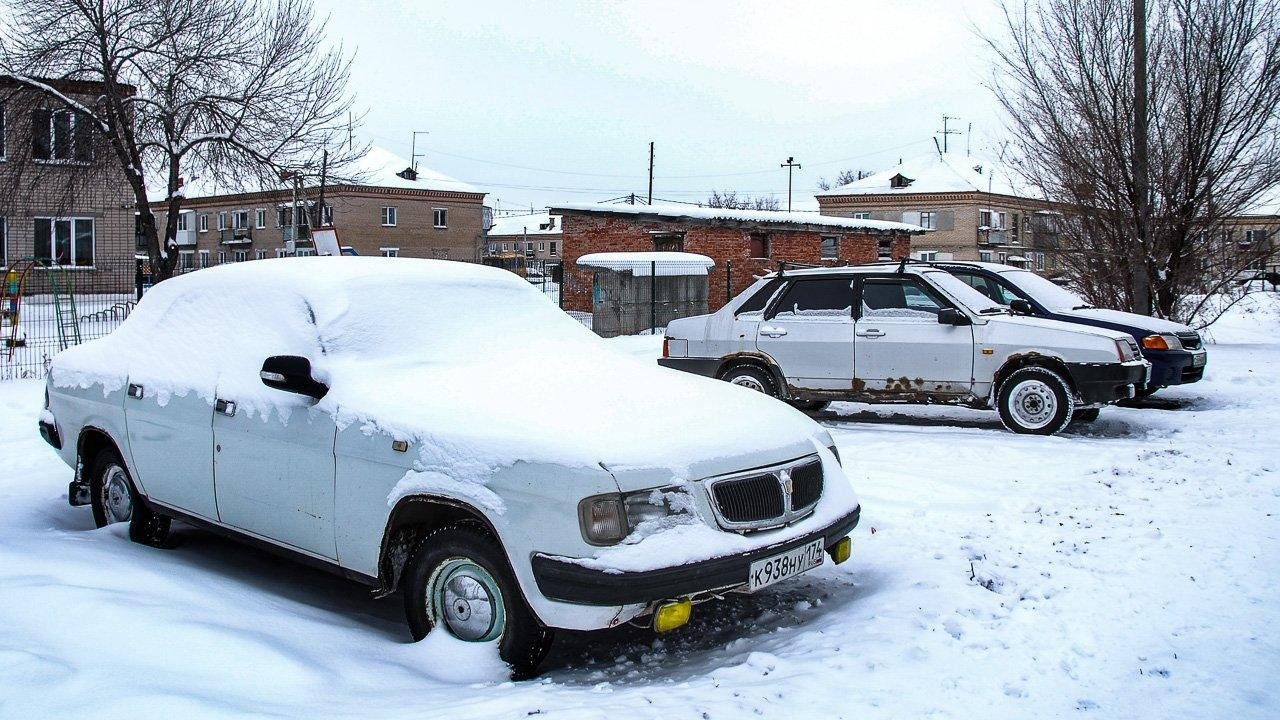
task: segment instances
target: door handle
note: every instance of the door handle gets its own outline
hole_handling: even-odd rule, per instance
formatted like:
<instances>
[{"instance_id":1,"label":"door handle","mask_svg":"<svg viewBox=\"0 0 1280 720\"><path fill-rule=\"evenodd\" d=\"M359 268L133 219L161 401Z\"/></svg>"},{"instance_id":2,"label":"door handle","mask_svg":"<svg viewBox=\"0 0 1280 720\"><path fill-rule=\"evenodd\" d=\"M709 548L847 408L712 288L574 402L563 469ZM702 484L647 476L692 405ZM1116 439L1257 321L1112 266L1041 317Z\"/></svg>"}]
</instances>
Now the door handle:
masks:
<instances>
[{"instance_id":1,"label":"door handle","mask_svg":"<svg viewBox=\"0 0 1280 720\"><path fill-rule=\"evenodd\" d=\"M856 331L856 335L862 337L875 338L885 336L884 332L878 329L870 328L871 329L860 330Z\"/></svg>"},{"instance_id":2,"label":"door handle","mask_svg":"<svg viewBox=\"0 0 1280 720\"><path fill-rule=\"evenodd\" d=\"M215 411L220 414L230 417L234 416L236 411L236 402L218 399L215 405Z\"/></svg>"},{"instance_id":3,"label":"door handle","mask_svg":"<svg viewBox=\"0 0 1280 720\"><path fill-rule=\"evenodd\" d=\"M785 328L769 326L764 326L760 328L760 333L769 337L777 337L784 336L788 333Z\"/></svg>"},{"instance_id":4,"label":"door handle","mask_svg":"<svg viewBox=\"0 0 1280 720\"><path fill-rule=\"evenodd\" d=\"M127 392L127 396L137 399L142 399L144 396L144 387L141 385L131 383L128 385Z\"/></svg>"}]
</instances>

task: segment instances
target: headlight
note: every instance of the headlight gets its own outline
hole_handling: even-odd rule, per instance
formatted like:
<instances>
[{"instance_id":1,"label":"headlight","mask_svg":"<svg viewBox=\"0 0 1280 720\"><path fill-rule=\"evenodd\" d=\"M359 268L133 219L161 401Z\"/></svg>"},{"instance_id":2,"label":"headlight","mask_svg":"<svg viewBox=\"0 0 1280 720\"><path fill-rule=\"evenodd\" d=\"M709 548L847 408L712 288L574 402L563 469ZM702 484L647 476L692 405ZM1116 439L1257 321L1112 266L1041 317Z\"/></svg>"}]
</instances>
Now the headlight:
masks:
<instances>
[{"instance_id":1,"label":"headlight","mask_svg":"<svg viewBox=\"0 0 1280 720\"><path fill-rule=\"evenodd\" d=\"M1149 350L1177 350L1182 348L1181 343L1175 335L1167 334L1156 334L1144 337L1142 341L1142 347Z\"/></svg>"},{"instance_id":2,"label":"headlight","mask_svg":"<svg viewBox=\"0 0 1280 720\"><path fill-rule=\"evenodd\" d=\"M1131 338L1127 337L1122 339L1116 340L1116 346L1121 362L1126 362L1137 359L1140 354L1140 350L1136 342Z\"/></svg>"},{"instance_id":3,"label":"headlight","mask_svg":"<svg viewBox=\"0 0 1280 720\"><path fill-rule=\"evenodd\" d=\"M661 525L674 516L692 515L692 500L683 487L671 487L646 490L624 494L609 494L590 497L580 501L578 510L582 535L587 542L596 545L610 545L619 542L643 524L652 523Z\"/></svg>"}]
</instances>

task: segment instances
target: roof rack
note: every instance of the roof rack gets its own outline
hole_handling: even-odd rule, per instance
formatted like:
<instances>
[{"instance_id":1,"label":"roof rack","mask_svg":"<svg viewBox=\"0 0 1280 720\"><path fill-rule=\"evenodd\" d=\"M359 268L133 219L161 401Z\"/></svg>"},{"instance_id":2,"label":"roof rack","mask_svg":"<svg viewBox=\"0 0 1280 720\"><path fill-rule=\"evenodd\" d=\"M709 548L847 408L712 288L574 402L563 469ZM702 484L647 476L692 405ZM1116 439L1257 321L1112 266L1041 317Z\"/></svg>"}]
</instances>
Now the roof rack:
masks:
<instances>
[{"instance_id":1,"label":"roof rack","mask_svg":"<svg viewBox=\"0 0 1280 720\"><path fill-rule=\"evenodd\" d=\"M800 269L808 269L821 268L826 266L816 264L804 263L792 261L780 260L778 263L778 276L781 277L785 275L786 268L789 266Z\"/></svg>"}]
</instances>

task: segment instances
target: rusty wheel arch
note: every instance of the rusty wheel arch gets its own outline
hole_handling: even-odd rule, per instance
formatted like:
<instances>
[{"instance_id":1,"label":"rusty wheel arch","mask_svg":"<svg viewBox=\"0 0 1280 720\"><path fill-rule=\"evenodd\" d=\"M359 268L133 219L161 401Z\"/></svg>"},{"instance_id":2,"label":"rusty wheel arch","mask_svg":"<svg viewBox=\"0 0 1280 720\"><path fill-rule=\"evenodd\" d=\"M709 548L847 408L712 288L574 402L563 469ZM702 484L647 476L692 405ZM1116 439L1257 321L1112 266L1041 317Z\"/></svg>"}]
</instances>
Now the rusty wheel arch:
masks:
<instances>
[{"instance_id":1,"label":"rusty wheel arch","mask_svg":"<svg viewBox=\"0 0 1280 720\"><path fill-rule=\"evenodd\" d=\"M1067 384L1069 389L1073 394L1078 395L1074 379L1066 363L1058 358L1035 352L1024 353L1011 355L999 369L993 379L991 392L993 399L998 393L1000 387L1008 376L1017 370L1026 367L1043 367L1051 370L1060 375Z\"/></svg>"}]
</instances>

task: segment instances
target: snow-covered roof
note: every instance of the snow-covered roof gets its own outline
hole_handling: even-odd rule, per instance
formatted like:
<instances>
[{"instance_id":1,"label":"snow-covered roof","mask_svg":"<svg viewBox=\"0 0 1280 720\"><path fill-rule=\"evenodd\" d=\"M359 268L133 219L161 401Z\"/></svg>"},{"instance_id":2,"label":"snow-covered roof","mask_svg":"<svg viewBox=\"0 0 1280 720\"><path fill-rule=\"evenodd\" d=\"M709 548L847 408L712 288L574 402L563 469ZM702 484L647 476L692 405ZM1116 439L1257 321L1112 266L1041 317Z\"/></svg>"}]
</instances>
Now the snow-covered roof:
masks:
<instances>
[{"instance_id":1,"label":"snow-covered roof","mask_svg":"<svg viewBox=\"0 0 1280 720\"><path fill-rule=\"evenodd\" d=\"M652 273L661 276L694 275L706 275L709 268L714 266L714 261L705 255L683 252L655 251L653 252L612 252L585 254L577 258L576 264L607 269L620 272L629 271L635 276L648 276Z\"/></svg>"},{"instance_id":2,"label":"snow-covered roof","mask_svg":"<svg viewBox=\"0 0 1280 720\"><path fill-rule=\"evenodd\" d=\"M912 158L893 167L828 191L818 193L817 197L861 195L980 192L1023 197L1038 197L1038 193L1017 178L1015 174L999 162L977 156L969 156L952 153L940 154L935 152ZM893 179L900 176L907 182L903 187L894 187Z\"/></svg>"},{"instance_id":3,"label":"snow-covered roof","mask_svg":"<svg viewBox=\"0 0 1280 720\"><path fill-rule=\"evenodd\" d=\"M552 210L632 215L654 215L665 218L819 226L833 228L874 232L892 232L923 233L924 229L918 226L899 222L826 216L813 213L700 207L674 203L655 203L651 205L610 204L598 203L565 203L553 206Z\"/></svg>"},{"instance_id":4,"label":"snow-covered roof","mask_svg":"<svg viewBox=\"0 0 1280 720\"><path fill-rule=\"evenodd\" d=\"M557 215L551 215L548 211L521 215L498 217L494 217L488 236L507 235L558 235L562 233L561 216Z\"/></svg>"},{"instance_id":5,"label":"snow-covered roof","mask_svg":"<svg viewBox=\"0 0 1280 720\"><path fill-rule=\"evenodd\" d=\"M332 177L327 181L331 185L355 185L359 186L475 193L483 192L474 186L420 165L416 170L416 179L411 180L398 175L410 167L410 161L375 144L350 167L343 170L340 177ZM195 178L188 179L178 194L187 199L203 198L270 191L280 191L288 189L283 183L273 187L264 187L251 180L238 185L226 186ZM168 192L163 178L148 176L149 202L163 202ZM310 190L314 185L314 179L309 179L306 186Z\"/></svg>"}]
</instances>

